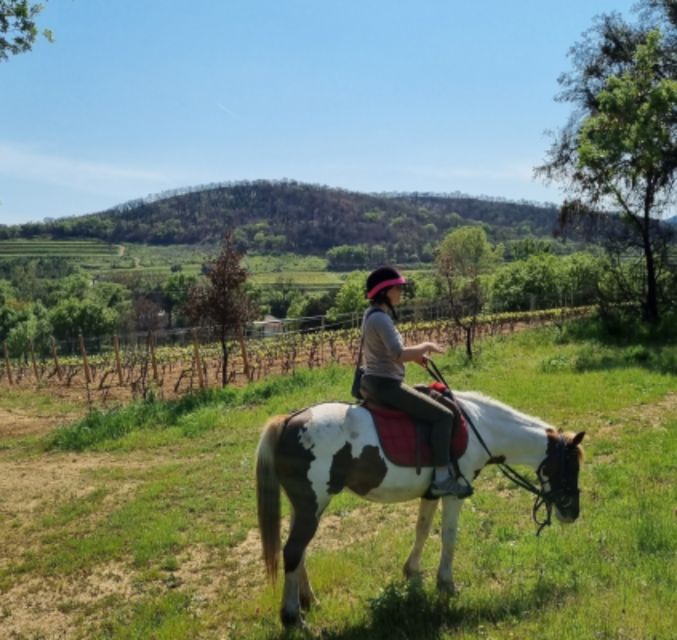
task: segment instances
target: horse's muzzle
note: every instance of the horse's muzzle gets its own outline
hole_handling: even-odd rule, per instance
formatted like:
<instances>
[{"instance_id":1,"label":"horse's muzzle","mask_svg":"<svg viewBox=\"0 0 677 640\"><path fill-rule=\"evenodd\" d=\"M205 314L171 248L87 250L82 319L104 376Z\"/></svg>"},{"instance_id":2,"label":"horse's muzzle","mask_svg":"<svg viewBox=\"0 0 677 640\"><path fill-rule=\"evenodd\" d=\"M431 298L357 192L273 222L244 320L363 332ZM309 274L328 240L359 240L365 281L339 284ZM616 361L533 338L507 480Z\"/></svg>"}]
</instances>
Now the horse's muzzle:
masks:
<instances>
[{"instance_id":1,"label":"horse's muzzle","mask_svg":"<svg viewBox=\"0 0 677 640\"><path fill-rule=\"evenodd\" d=\"M563 497L554 503L555 514L558 520L563 523L572 523L578 518L580 510L579 503L579 497L577 496L567 496Z\"/></svg>"}]
</instances>

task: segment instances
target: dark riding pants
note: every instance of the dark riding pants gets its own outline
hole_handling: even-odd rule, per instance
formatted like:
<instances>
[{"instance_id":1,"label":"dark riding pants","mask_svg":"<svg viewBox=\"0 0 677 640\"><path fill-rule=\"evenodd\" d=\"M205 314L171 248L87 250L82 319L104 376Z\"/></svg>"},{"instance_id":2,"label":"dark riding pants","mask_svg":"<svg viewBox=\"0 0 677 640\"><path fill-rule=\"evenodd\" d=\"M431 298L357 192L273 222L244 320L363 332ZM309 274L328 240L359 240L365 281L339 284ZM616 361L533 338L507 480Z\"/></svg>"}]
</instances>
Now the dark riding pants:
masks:
<instances>
[{"instance_id":1,"label":"dark riding pants","mask_svg":"<svg viewBox=\"0 0 677 640\"><path fill-rule=\"evenodd\" d=\"M382 404L405 412L414 418L432 424L431 442L433 451L433 463L435 467L449 466L450 460L450 441L455 418L453 412L424 394L404 383L394 379L378 376L364 375L360 384L365 390L368 398Z\"/></svg>"}]
</instances>

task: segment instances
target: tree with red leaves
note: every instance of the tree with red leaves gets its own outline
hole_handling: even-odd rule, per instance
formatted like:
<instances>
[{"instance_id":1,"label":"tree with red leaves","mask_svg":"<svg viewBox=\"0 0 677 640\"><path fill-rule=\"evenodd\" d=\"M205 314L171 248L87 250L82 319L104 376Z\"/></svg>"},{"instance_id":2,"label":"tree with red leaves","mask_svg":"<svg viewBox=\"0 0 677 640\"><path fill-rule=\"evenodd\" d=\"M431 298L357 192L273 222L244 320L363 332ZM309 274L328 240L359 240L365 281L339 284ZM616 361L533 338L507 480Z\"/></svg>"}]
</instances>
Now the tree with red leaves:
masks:
<instances>
[{"instance_id":1,"label":"tree with red leaves","mask_svg":"<svg viewBox=\"0 0 677 640\"><path fill-rule=\"evenodd\" d=\"M222 386L226 386L228 379L228 340L234 337L242 338L245 324L254 316L254 308L246 290L247 271L241 264L241 254L236 251L232 233L226 233L223 239L220 253L213 263L207 265L206 281L191 288L185 310L186 315L194 322L215 327L218 333L223 355Z\"/></svg>"}]
</instances>

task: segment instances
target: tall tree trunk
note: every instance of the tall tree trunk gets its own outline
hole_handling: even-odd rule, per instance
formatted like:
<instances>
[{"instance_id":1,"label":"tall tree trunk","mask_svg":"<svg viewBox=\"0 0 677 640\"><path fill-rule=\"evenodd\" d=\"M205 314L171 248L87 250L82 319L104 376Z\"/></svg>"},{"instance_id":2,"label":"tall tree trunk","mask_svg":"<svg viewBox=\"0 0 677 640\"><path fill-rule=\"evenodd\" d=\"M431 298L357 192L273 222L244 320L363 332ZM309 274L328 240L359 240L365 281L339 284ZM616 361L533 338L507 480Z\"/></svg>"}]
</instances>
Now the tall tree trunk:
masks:
<instances>
[{"instance_id":1,"label":"tall tree trunk","mask_svg":"<svg viewBox=\"0 0 677 640\"><path fill-rule=\"evenodd\" d=\"M468 359L472 361L473 357L472 344L473 346L473 335L474 325L475 324L471 323L463 327L465 329L466 337L466 352Z\"/></svg>"},{"instance_id":2,"label":"tall tree trunk","mask_svg":"<svg viewBox=\"0 0 677 640\"><path fill-rule=\"evenodd\" d=\"M644 315L646 321L653 324L657 323L659 319L658 298L655 262L652 248L645 244L644 248L647 274L647 294L645 304Z\"/></svg>"},{"instance_id":3,"label":"tall tree trunk","mask_svg":"<svg viewBox=\"0 0 677 640\"><path fill-rule=\"evenodd\" d=\"M222 377L222 387L225 387L227 385L228 377L228 349L227 345L225 332L223 332L220 337L220 342L221 342L223 358Z\"/></svg>"},{"instance_id":4,"label":"tall tree trunk","mask_svg":"<svg viewBox=\"0 0 677 640\"><path fill-rule=\"evenodd\" d=\"M652 200L647 197L645 204L645 211L642 238L646 266L647 292L644 309L644 319L651 324L657 323L659 319L657 279L654 251L651 242L651 219L649 214Z\"/></svg>"}]
</instances>

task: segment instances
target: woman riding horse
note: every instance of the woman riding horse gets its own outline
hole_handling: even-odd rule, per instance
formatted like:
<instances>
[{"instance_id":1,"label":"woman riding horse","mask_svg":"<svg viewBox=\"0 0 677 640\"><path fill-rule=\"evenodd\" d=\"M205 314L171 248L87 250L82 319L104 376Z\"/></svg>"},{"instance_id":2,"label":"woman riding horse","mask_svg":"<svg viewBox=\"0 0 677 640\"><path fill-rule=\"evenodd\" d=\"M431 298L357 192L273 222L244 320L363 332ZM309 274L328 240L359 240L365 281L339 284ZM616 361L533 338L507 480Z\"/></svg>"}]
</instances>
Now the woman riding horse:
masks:
<instances>
[{"instance_id":1,"label":"woman riding horse","mask_svg":"<svg viewBox=\"0 0 677 640\"><path fill-rule=\"evenodd\" d=\"M270 578L275 580L281 550L284 561L284 584L280 614L284 626L302 625L302 611L312 605L314 598L305 563L306 549L316 533L321 517L333 497L347 489L364 499L385 504L420 498L415 540L403 571L409 578L419 574L424 543L430 532L439 500L429 488L437 486L437 495L442 496L441 551L437 575L438 588L445 593L454 593L453 564L458 520L463 500L457 499L472 492L471 486L449 476L438 479L437 472L448 473L449 435L453 415L403 383L403 362L421 362L427 353L440 350L434 343L424 343L406 348L389 315L399 303L404 279L395 269L386 268L370 274L367 294L373 305L365 315L364 328L366 359L365 389L370 398L400 408L440 426L436 439L435 471L429 467L420 474L416 468L391 462L381 443L369 405L329 402L313 405L295 413L270 418L263 431L256 456L256 484L258 517L264 562ZM551 508L561 522L573 522L579 515L578 479L584 433L564 434L542 421L474 392L455 392L455 398L472 428L465 452L457 457L458 477L476 477L487 464L497 464L514 482L532 492L536 497L532 514L540 529L550 522ZM292 505L289 537L282 550L280 531L282 489ZM509 464L527 465L535 471L540 488L514 471ZM547 519L539 523L535 517L541 505L547 509Z\"/></svg>"},{"instance_id":2,"label":"woman riding horse","mask_svg":"<svg viewBox=\"0 0 677 640\"><path fill-rule=\"evenodd\" d=\"M402 291L406 281L399 271L389 266L377 268L368 277L366 283L366 296L370 301L370 308L365 312L362 327L362 336L365 367L360 390L362 395L372 401L403 411L412 417L432 424L431 442L433 451L434 476L429 493L435 497L450 495L463 499L473 494L473 489L466 479L453 471L450 464L450 443L452 432L458 417L454 412L404 382L405 373L404 362L416 362L424 366L429 352L443 353L442 347L433 342L425 342L412 346L405 346L393 320L397 318L395 307L400 304Z\"/></svg>"}]
</instances>

